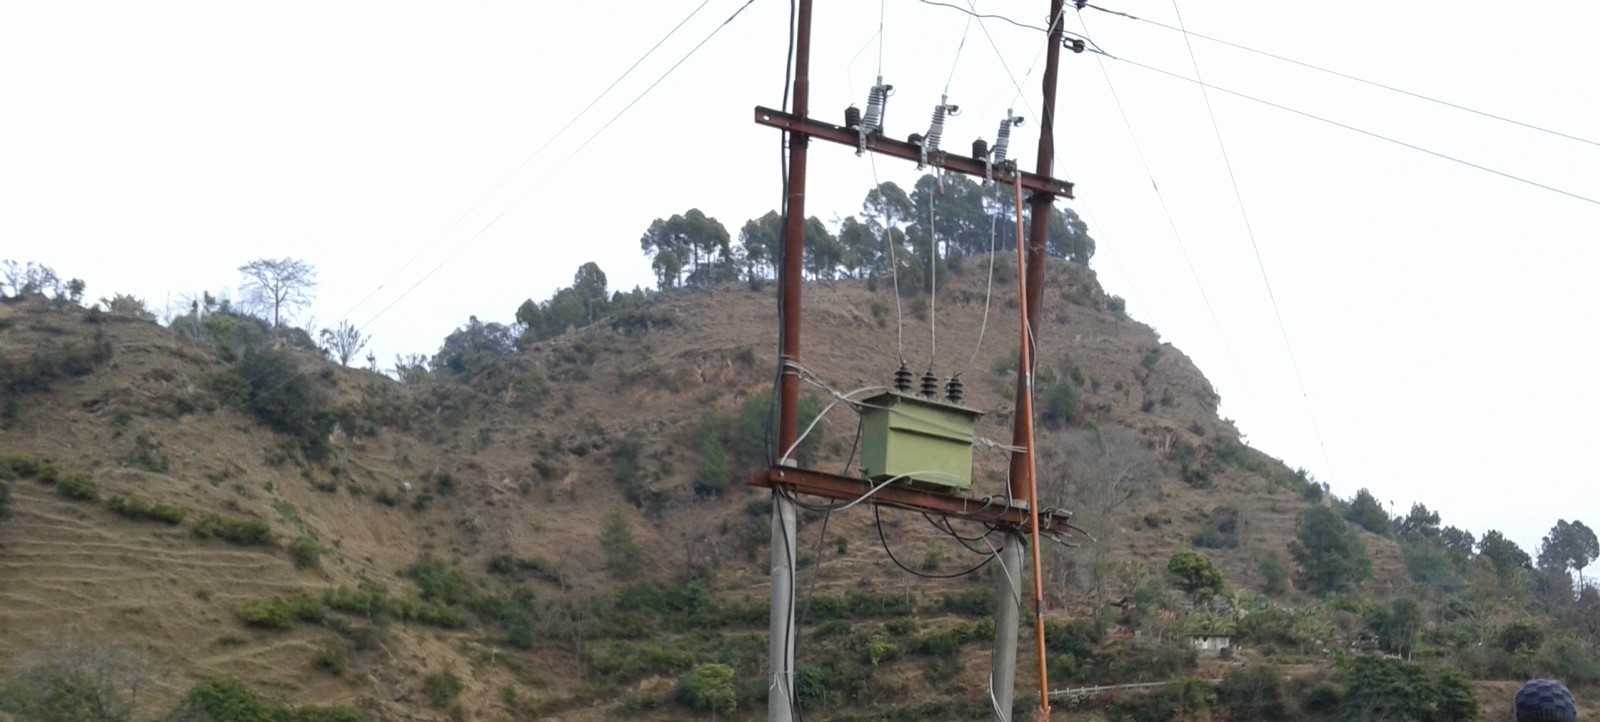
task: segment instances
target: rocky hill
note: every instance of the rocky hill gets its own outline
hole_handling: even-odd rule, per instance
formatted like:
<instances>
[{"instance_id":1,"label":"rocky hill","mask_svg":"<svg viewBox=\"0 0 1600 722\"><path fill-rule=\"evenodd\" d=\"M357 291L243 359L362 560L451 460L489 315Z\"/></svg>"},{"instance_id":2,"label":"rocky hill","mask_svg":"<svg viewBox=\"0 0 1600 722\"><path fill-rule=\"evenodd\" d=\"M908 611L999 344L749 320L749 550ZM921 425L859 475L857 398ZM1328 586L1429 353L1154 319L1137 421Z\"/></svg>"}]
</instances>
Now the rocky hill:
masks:
<instances>
[{"instance_id":1,"label":"rocky hill","mask_svg":"<svg viewBox=\"0 0 1600 722\"><path fill-rule=\"evenodd\" d=\"M743 485L744 472L764 465L777 306L772 285L742 283L668 292L586 326L517 348L475 342L471 325L431 363L388 376L339 366L305 344L241 315L197 313L164 327L126 307L108 310L26 295L0 302L0 359L5 381L0 459L9 516L0 526L0 654L10 662L0 705L16 719L194 719L225 704L277 705L285 719L462 719L761 718L764 713L766 494ZM1362 692L1333 662L1413 598L1423 606L1397 655L1426 658L1478 678L1511 678L1536 671L1594 670L1593 632L1558 637L1558 611L1528 612L1535 585L1469 551L1434 578L1416 572L1423 545L1386 516L1366 530L1338 521L1372 569L1330 582L1290 558L1307 509L1360 509L1239 439L1206 379L1181 352L1126 316L1082 264L1052 264L1040 350L1041 479L1049 500L1073 510L1086 535L1048 557L1052 671L1062 686L1223 676L1242 660L1283 665L1297 681L1266 680L1290 711L1238 712L1226 684L1201 702L1243 719L1322 718ZM952 539L931 520L861 508L834 515L802 515L801 700L818 719L964 719L985 714L992 581L982 545ZM955 264L935 303L865 280L814 282L806 287L804 367L835 392L886 383L899 363L963 378L983 438L1008 440L1015 369L1017 287L1001 256L991 290L986 263ZM847 469L854 454L855 414L836 405L801 453L816 468ZM1089 699L1057 717L1155 719L1126 699ZM1183 551L1198 551L1221 575L1215 589L1199 589L1168 569ZM44 715L74 696L61 689L87 689L116 702L104 717ZM1185 635L1205 631L1242 640L1237 659L1197 659ZM978 451L977 494L1004 488L1004 453ZM832 400L813 388L809 414ZM1185 699L1183 685L1149 699Z\"/></svg>"}]
</instances>

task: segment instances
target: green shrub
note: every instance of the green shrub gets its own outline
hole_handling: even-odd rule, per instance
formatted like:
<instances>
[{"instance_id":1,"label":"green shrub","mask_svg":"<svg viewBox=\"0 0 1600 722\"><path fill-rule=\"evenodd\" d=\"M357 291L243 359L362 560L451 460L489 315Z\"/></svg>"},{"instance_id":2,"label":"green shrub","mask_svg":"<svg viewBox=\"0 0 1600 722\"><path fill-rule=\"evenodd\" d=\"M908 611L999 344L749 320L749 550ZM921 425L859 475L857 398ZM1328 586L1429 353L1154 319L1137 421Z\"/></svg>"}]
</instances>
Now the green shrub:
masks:
<instances>
[{"instance_id":1,"label":"green shrub","mask_svg":"<svg viewBox=\"0 0 1600 722\"><path fill-rule=\"evenodd\" d=\"M709 663L696 666L678 681L677 696L684 704L695 710L710 711L714 716L718 714L728 715L735 711L738 698L734 682L735 670L726 664Z\"/></svg>"},{"instance_id":2,"label":"green shrub","mask_svg":"<svg viewBox=\"0 0 1600 722\"><path fill-rule=\"evenodd\" d=\"M345 645L342 641L336 639L327 642L320 646L313 660L314 667L327 672L335 676L342 676L348 669L349 664L348 655Z\"/></svg>"},{"instance_id":3,"label":"green shrub","mask_svg":"<svg viewBox=\"0 0 1600 722\"><path fill-rule=\"evenodd\" d=\"M198 520L193 528L194 535L204 539L216 537L240 546L266 545L274 541L269 524L263 520L253 519L225 518L216 514L206 514Z\"/></svg>"},{"instance_id":4,"label":"green shrub","mask_svg":"<svg viewBox=\"0 0 1600 722\"><path fill-rule=\"evenodd\" d=\"M246 625L274 629L289 629L295 620L314 623L323 621L326 617L326 609L320 599L305 593L298 593L287 596L278 596L246 603L239 609L239 617Z\"/></svg>"},{"instance_id":5,"label":"green shrub","mask_svg":"<svg viewBox=\"0 0 1600 722\"><path fill-rule=\"evenodd\" d=\"M127 722L131 717L131 706L124 695L105 674L94 674L86 664L48 664L27 669L0 678L0 712L8 713L18 721L39 722Z\"/></svg>"},{"instance_id":6,"label":"green shrub","mask_svg":"<svg viewBox=\"0 0 1600 722\"><path fill-rule=\"evenodd\" d=\"M108 509L126 518L141 521L155 521L173 525L181 524L187 515L187 510L181 507L156 503L148 502L137 496L130 495L116 495L107 500L106 505Z\"/></svg>"},{"instance_id":7,"label":"green shrub","mask_svg":"<svg viewBox=\"0 0 1600 722\"><path fill-rule=\"evenodd\" d=\"M994 606L994 594L987 589L972 589L968 590L948 593L943 596L943 606L946 611L956 614L971 616L987 616L992 613Z\"/></svg>"},{"instance_id":8,"label":"green shrub","mask_svg":"<svg viewBox=\"0 0 1600 722\"><path fill-rule=\"evenodd\" d=\"M191 690L179 706L164 718L166 722L365 722L369 719L365 713L351 707L291 706L270 700L250 689L241 681L231 678L212 678L203 681Z\"/></svg>"},{"instance_id":9,"label":"green shrub","mask_svg":"<svg viewBox=\"0 0 1600 722\"><path fill-rule=\"evenodd\" d=\"M438 709L442 709L447 706L459 696L464 689L464 684L453 672L446 670L429 675L424 681L423 690L431 705Z\"/></svg>"},{"instance_id":10,"label":"green shrub","mask_svg":"<svg viewBox=\"0 0 1600 722\"><path fill-rule=\"evenodd\" d=\"M1463 722L1479 720L1479 708L1470 681L1457 669L1427 667L1394 659L1371 656L1355 657L1346 673L1347 692L1340 703L1346 719L1405 719L1420 722Z\"/></svg>"},{"instance_id":11,"label":"green shrub","mask_svg":"<svg viewBox=\"0 0 1600 722\"><path fill-rule=\"evenodd\" d=\"M99 498L99 486L93 478L84 474L72 474L60 479L57 485L57 492L69 498L81 501L93 501Z\"/></svg>"},{"instance_id":12,"label":"green shrub","mask_svg":"<svg viewBox=\"0 0 1600 722\"><path fill-rule=\"evenodd\" d=\"M246 625L271 629L285 630L292 627L292 621L288 604L282 597L275 597L270 599L247 602L239 608L238 616Z\"/></svg>"},{"instance_id":13,"label":"green shrub","mask_svg":"<svg viewBox=\"0 0 1600 722\"><path fill-rule=\"evenodd\" d=\"M320 566L320 558L324 550L322 546L314 539L308 536L303 536L294 540L289 547L291 557L296 568L301 569L310 569Z\"/></svg>"},{"instance_id":14,"label":"green shrub","mask_svg":"<svg viewBox=\"0 0 1600 722\"><path fill-rule=\"evenodd\" d=\"M566 578L560 564L541 557L522 558L501 554L493 557L489 560L487 568L490 573L503 576L520 577L530 576L562 586L566 586Z\"/></svg>"},{"instance_id":15,"label":"green shrub","mask_svg":"<svg viewBox=\"0 0 1600 722\"><path fill-rule=\"evenodd\" d=\"M30 478L38 476L42 467L51 463L37 458L18 455L0 456L0 480L13 480L23 478Z\"/></svg>"},{"instance_id":16,"label":"green shrub","mask_svg":"<svg viewBox=\"0 0 1600 722\"><path fill-rule=\"evenodd\" d=\"M154 473L166 473L170 468L170 460L161 450L162 444L147 434L140 434L135 437L133 449L116 460L121 465Z\"/></svg>"},{"instance_id":17,"label":"green shrub","mask_svg":"<svg viewBox=\"0 0 1600 722\"><path fill-rule=\"evenodd\" d=\"M323 392L316 385L312 378L298 369L293 358L288 352L269 349L252 348L247 350L236 365L235 372L250 386L245 406L270 427L295 439L308 458L321 459L329 453L328 438L337 416Z\"/></svg>"},{"instance_id":18,"label":"green shrub","mask_svg":"<svg viewBox=\"0 0 1600 722\"><path fill-rule=\"evenodd\" d=\"M1262 590L1264 594L1275 596L1283 593L1287 590L1288 570L1276 553L1270 553L1260 561L1259 570L1263 577L1263 583Z\"/></svg>"},{"instance_id":19,"label":"green shrub","mask_svg":"<svg viewBox=\"0 0 1600 722\"><path fill-rule=\"evenodd\" d=\"M619 579L630 579L639 573L640 558L642 553L620 509L614 509L606 518L601 529L600 544L604 555L606 569Z\"/></svg>"},{"instance_id":20,"label":"green shrub","mask_svg":"<svg viewBox=\"0 0 1600 722\"><path fill-rule=\"evenodd\" d=\"M343 586L326 589L323 593L322 601L328 607L335 610L364 617L373 620L383 619L389 617L389 592L385 585L363 580L355 589Z\"/></svg>"},{"instance_id":21,"label":"green shrub","mask_svg":"<svg viewBox=\"0 0 1600 722\"><path fill-rule=\"evenodd\" d=\"M769 454L773 459L784 451L772 448L776 443L776 407L770 388L745 398L735 425L732 455L741 468L766 466L769 462ZM801 442L794 455L802 467L811 464L821 450L825 439L823 424L818 424ZM797 403L798 428L803 432L822 411L822 403L812 396L803 394Z\"/></svg>"}]
</instances>

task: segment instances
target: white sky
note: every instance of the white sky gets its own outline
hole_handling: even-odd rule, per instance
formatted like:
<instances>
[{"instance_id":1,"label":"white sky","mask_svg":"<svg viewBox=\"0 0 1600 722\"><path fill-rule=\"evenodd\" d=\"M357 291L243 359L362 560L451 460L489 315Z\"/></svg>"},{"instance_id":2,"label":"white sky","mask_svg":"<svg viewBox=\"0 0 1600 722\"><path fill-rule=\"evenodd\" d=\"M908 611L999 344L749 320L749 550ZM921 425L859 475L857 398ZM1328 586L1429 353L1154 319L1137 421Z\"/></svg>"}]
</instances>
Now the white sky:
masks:
<instances>
[{"instance_id":1,"label":"white sky","mask_svg":"<svg viewBox=\"0 0 1600 722\"><path fill-rule=\"evenodd\" d=\"M637 240L651 220L699 206L731 229L778 203L778 134L751 123L752 106L780 104L788 3L759 0L575 157L577 147L745 1L714 0L571 130L530 161L534 151L701 0L603 2L219 2L13 2L0 5L0 258L38 261L88 281L90 297L136 293L156 308L237 284L236 266L259 256L294 256L316 264L322 284L309 322L365 324L386 367L396 353L429 352L470 314L507 323L523 298L545 299L585 261L598 261L618 289L653 280ZM1079 183L1078 209L1100 244L1094 264L1107 288L1198 362L1253 445L1313 472L1346 496L1365 485L1400 512L1419 499L1475 533L1499 527L1530 552L1558 517L1600 524L1600 493L1591 463L1600 390L1592 356L1600 207L1215 91L1214 110L1305 387L1303 397L1197 86L1112 60L1104 61L1183 242L1176 240L1093 55L1064 55L1056 171ZM1600 9L1580 0L1506 4L1476 0L1423 0L1375 4L1249 1L1183 4L1190 30L1570 134L1600 140L1600 47L1591 38ZM1207 81L1585 196L1600 199L1600 147L1502 123L1196 39L1198 64ZM990 136L1017 91L977 23L950 75L967 16L911 0L887 0L883 72L898 91L887 112L891 135L919 132L945 84L964 112L947 126L948 148ZM877 2L821 0L816 11L812 113L837 123L847 103L861 103L877 69ZM1111 54L1191 76L1181 34L1085 9L1090 34ZM815 143L808 212L828 218L856 213L873 177L868 163L843 148ZM1040 33L985 22L1011 74L1021 80L1043 46ZM1031 121L1015 136L1012 155L1033 163L1039 69L1015 107ZM978 9L1044 25L1047 0L978 0ZM1098 4L1174 25L1171 2L1099 0ZM910 164L880 161L879 178L909 184L916 175Z\"/></svg>"}]
</instances>

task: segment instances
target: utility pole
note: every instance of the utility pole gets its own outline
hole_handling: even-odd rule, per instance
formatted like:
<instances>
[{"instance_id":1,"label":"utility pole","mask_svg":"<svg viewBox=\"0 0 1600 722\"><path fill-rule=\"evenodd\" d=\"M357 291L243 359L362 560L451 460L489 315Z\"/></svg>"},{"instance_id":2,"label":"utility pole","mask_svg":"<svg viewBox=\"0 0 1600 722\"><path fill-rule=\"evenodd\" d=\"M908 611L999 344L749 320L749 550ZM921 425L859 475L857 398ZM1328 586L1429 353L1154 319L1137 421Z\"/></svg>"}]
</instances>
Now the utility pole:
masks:
<instances>
[{"instance_id":1,"label":"utility pole","mask_svg":"<svg viewBox=\"0 0 1600 722\"><path fill-rule=\"evenodd\" d=\"M779 289L780 349L778 460L772 467L751 472L748 484L772 489L768 721L794 722L796 514L792 494L803 493L831 499L860 501L871 495L871 503L978 522L1004 531L996 622L995 652L991 688L995 722L1011 722L1023 573L1024 531L1032 536L1034 620L1039 649L1040 719L1049 719L1044 657L1039 543L1041 533L1063 534L1069 531L1065 516L1040 506L1033 472L1032 395L1032 330L1040 325L1048 226L1055 197L1073 198L1073 184L1050 177L1053 161L1053 126L1064 0L1051 0L1051 19L1044 84L1044 105L1036 173L1026 173L1010 162L994 162L975 145L972 157L928 149L925 145L889 138L881 128L869 131L848 120L844 127L809 118L809 68L813 0L799 0L796 10L792 113L757 106L755 122L787 132L789 163L784 211L784 240ZM924 164L1012 186L1020 209L1024 188L1033 212L1026 249L1020 222L1017 229L1019 276L1025 284L1019 322L1023 332L1013 445L1024 449L1012 457L1009 493L1003 503L992 497L977 498L901 485L875 485L861 478L799 468L791 457L798 440L798 403L807 144L813 138Z\"/></svg>"},{"instance_id":2,"label":"utility pole","mask_svg":"<svg viewBox=\"0 0 1600 722\"><path fill-rule=\"evenodd\" d=\"M780 465L792 465L791 456L798 439L798 369L801 347L801 309L808 135L790 130L787 193L784 206L784 244L779 300L781 321L779 422L778 445ZM795 626L794 581L796 565L796 516L794 502L781 487L773 487L770 548L772 598L769 613L768 722L793 722L795 696L794 692ZM803 118L809 116L809 67L812 0L799 0L796 12L793 99L793 114Z\"/></svg>"},{"instance_id":3,"label":"utility pole","mask_svg":"<svg viewBox=\"0 0 1600 722\"><path fill-rule=\"evenodd\" d=\"M1020 529L1007 530L999 558L1002 573L998 576L996 630L991 684L994 722L1011 722L1014 696L1016 650L1019 631L1024 539ZM1041 327L1043 288L1050 215L1055 196L1047 191L1034 190L1029 199L1031 216L1022 295L1027 330ZM1046 63L1042 83L1041 127L1036 162L1036 174L1048 177L1053 169L1056 89L1061 47L1064 0L1050 0ZM1009 478L1010 497L1037 503L1030 493L1035 487L1031 425L1019 417L1014 423L1012 444L1027 451L1012 455ZM1031 412L1033 367L1035 346L1033 334L1025 332L1016 388L1016 413ZM1035 644L1044 649L1042 587L1038 573L1033 580ZM1040 685L1039 718L1049 718L1048 691ZM1041 551L1036 543L1031 550L1034 569L1041 569ZM1039 680L1045 680L1044 655L1039 653Z\"/></svg>"}]
</instances>

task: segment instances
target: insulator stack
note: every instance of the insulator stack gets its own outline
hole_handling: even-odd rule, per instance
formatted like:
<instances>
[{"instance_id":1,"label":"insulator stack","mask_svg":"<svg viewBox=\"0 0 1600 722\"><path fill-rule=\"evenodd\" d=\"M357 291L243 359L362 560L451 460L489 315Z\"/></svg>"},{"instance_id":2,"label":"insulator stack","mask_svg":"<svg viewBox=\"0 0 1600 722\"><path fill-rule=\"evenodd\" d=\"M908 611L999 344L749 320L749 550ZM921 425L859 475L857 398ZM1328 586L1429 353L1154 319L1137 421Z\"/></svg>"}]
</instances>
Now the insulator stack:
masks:
<instances>
[{"instance_id":1,"label":"insulator stack","mask_svg":"<svg viewBox=\"0 0 1600 722\"><path fill-rule=\"evenodd\" d=\"M938 379L930 369L921 376L921 396L931 399L937 399L939 391L939 384Z\"/></svg>"},{"instance_id":2,"label":"insulator stack","mask_svg":"<svg viewBox=\"0 0 1600 722\"><path fill-rule=\"evenodd\" d=\"M894 372L894 387L897 392L904 393L911 392L913 375L903 362L898 370Z\"/></svg>"},{"instance_id":3,"label":"insulator stack","mask_svg":"<svg viewBox=\"0 0 1600 722\"><path fill-rule=\"evenodd\" d=\"M972 142L972 157L976 160L986 160L989 153L989 148L987 143L983 138L978 138Z\"/></svg>"},{"instance_id":4,"label":"insulator stack","mask_svg":"<svg viewBox=\"0 0 1600 722\"><path fill-rule=\"evenodd\" d=\"M993 163L1003 163L1007 158L1011 129L1015 126L1021 125L1023 119L1013 115L1012 111L1008 109L1007 117L1001 121L997 134L997 138L991 153Z\"/></svg>"},{"instance_id":5,"label":"insulator stack","mask_svg":"<svg viewBox=\"0 0 1600 722\"><path fill-rule=\"evenodd\" d=\"M959 374L951 377L946 383L945 388L945 400L952 404L960 404L964 395L964 387L959 378Z\"/></svg>"},{"instance_id":6,"label":"insulator stack","mask_svg":"<svg viewBox=\"0 0 1600 722\"><path fill-rule=\"evenodd\" d=\"M941 96L941 102L933 111L929 130L923 138L922 143L924 154L936 152L939 148L947 115L955 115L959 113L959 106L948 104L946 96Z\"/></svg>"},{"instance_id":7,"label":"insulator stack","mask_svg":"<svg viewBox=\"0 0 1600 722\"><path fill-rule=\"evenodd\" d=\"M845 128L855 129L859 127L862 119L861 110L854 105L850 105L845 110Z\"/></svg>"},{"instance_id":8,"label":"insulator stack","mask_svg":"<svg viewBox=\"0 0 1600 722\"><path fill-rule=\"evenodd\" d=\"M863 132L868 134L879 131L883 128L883 122L886 106L886 100L893 86L883 84L882 76L878 76L876 84L870 89L866 112L860 123L860 128Z\"/></svg>"}]
</instances>

